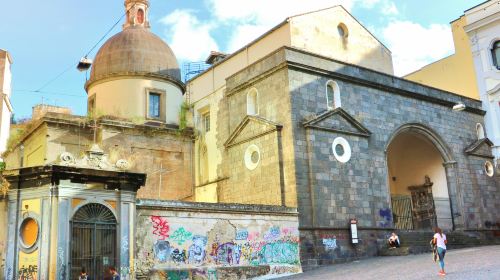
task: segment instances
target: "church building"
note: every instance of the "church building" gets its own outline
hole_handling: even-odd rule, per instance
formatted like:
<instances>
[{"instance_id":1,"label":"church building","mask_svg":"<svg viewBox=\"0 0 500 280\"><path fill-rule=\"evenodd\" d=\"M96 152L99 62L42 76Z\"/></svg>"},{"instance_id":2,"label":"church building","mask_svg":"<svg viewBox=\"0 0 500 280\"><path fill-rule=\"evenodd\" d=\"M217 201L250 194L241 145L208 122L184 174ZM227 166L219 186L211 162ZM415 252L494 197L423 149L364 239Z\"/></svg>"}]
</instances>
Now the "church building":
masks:
<instances>
[{"instance_id":1,"label":"church building","mask_svg":"<svg viewBox=\"0 0 500 280\"><path fill-rule=\"evenodd\" d=\"M389 233L396 230L411 253L428 247L410 241L432 236L432 227L440 226L458 246L500 242L500 193L498 172L492 161L491 143L482 130L485 113L480 101L393 76L392 52L340 5L290 17L238 51L211 61L211 67L183 84L175 54L165 42L150 31L149 0L125 0L126 19L123 30L105 42L96 55L85 89L88 95L88 116L50 112L30 122L19 142L9 147L5 155L7 170L2 173L9 184L9 192L0 201L0 218L8 221L7 234L0 239L6 245L3 279L17 279L28 275L43 279L74 279L83 268L95 279L101 279L112 266L126 279L237 279L295 273L319 266L383 254Z\"/></svg>"}]
</instances>

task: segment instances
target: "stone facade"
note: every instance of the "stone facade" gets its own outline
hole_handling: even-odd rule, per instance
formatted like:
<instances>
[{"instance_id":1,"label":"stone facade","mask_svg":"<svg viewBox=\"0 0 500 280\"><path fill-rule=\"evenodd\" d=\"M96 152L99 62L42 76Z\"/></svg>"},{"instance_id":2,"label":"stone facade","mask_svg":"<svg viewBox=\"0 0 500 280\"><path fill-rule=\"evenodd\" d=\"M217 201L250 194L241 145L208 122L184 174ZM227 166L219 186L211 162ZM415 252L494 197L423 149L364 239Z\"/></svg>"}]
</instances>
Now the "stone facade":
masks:
<instances>
[{"instance_id":1,"label":"stone facade","mask_svg":"<svg viewBox=\"0 0 500 280\"><path fill-rule=\"evenodd\" d=\"M241 124L253 117L246 116L246 93L253 87L259 92L259 112L257 117L282 126L281 132L283 172L281 176L285 191L285 206L296 201L288 197L296 194L302 238L302 252L304 260L327 258L317 263L326 263L338 258L345 260L358 255L375 255L387 232L393 228L386 151L392 140L401 133L410 132L426 138L435 146L443 159L454 229L493 229L499 219L498 212L500 193L495 176L490 177L485 174L484 165L492 157L468 154L463 151L477 141L476 124L482 122L484 114L480 102L363 68L291 48L285 47L227 79L226 95L219 105L219 145L231 139L245 139L238 148L226 147L219 171L229 178L220 190L220 197L230 197L241 202L260 193L262 200L258 203L268 203L270 191L277 188L276 181L268 180L276 175L280 161L273 161L274 169L266 165L267 173L245 169L244 164L245 149L252 144L266 148L266 140L277 139L277 133L264 134L256 132L257 128L248 128L249 132L240 131ZM328 112L326 96L326 83L334 80L340 88L341 108ZM346 163L339 162L332 153L332 142L341 136L349 143L352 156ZM350 245L348 223L351 218L357 218L362 242L355 249ZM324 254L323 239L329 245L335 239L337 254ZM467 109L460 112L451 110L456 103L464 103ZM262 153L262 159L281 154L277 152ZM259 184L268 186L265 190L259 189ZM254 184L247 184L250 179ZM246 182L241 185L235 182Z\"/></svg>"}]
</instances>

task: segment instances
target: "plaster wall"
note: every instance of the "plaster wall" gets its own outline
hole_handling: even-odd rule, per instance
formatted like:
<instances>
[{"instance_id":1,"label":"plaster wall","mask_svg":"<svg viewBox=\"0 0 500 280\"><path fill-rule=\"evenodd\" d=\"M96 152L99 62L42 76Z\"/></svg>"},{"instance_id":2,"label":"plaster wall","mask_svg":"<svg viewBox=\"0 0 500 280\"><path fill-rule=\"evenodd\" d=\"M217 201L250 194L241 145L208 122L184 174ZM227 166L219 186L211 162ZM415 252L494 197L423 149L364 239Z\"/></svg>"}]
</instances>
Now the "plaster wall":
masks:
<instances>
[{"instance_id":1,"label":"plaster wall","mask_svg":"<svg viewBox=\"0 0 500 280\"><path fill-rule=\"evenodd\" d=\"M443 90L448 91L468 97L479 100L480 98L476 81L476 75L474 72L474 64L472 56L471 46L467 35L463 28L467 24L465 16L463 16L451 23L451 28L455 49L455 53L449 56L425 66L418 70L405 76L403 78L416 82Z\"/></svg>"},{"instance_id":2,"label":"plaster wall","mask_svg":"<svg viewBox=\"0 0 500 280\"><path fill-rule=\"evenodd\" d=\"M350 14L340 6L332 8L296 16L290 18L290 28L291 46L303 50L346 62L365 67L388 74L393 74L392 56L390 51ZM338 28L339 24L343 24L345 27L344 33L348 34L344 37L340 35Z\"/></svg>"},{"instance_id":3,"label":"plaster wall","mask_svg":"<svg viewBox=\"0 0 500 280\"><path fill-rule=\"evenodd\" d=\"M137 276L150 279L165 274L169 279L181 276L191 279L232 279L268 274L296 273L301 271L299 256L299 237L297 216L291 208L248 206L230 204L208 205L210 204L148 201L138 201L137 207L136 258Z\"/></svg>"},{"instance_id":4,"label":"plaster wall","mask_svg":"<svg viewBox=\"0 0 500 280\"><path fill-rule=\"evenodd\" d=\"M390 144L388 151L388 162L389 178L391 194L410 195L409 186L423 185L426 174L430 178L433 183L432 189L434 197L447 198L448 194L445 170L443 164L443 159L436 148L427 140L418 135L405 134L398 137Z\"/></svg>"},{"instance_id":5,"label":"plaster wall","mask_svg":"<svg viewBox=\"0 0 500 280\"><path fill-rule=\"evenodd\" d=\"M183 98L181 89L177 86L171 83L149 79L131 78L121 78L123 79L108 80L96 84L88 89L89 96L89 100L95 96L95 103L96 113L102 115L111 115L141 122L147 121L147 90L159 90L159 92L165 92L166 97L165 101L162 105L165 109L165 119L160 120L169 124L179 124L179 114Z\"/></svg>"},{"instance_id":6,"label":"plaster wall","mask_svg":"<svg viewBox=\"0 0 500 280\"><path fill-rule=\"evenodd\" d=\"M9 53L5 51L0 49L0 153L5 151L7 142L9 135L10 124L12 112L13 109L10 103L11 89L11 82L12 78L11 67L12 62Z\"/></svg>"},{"instance_id":7,"label":"plaster wall","mask_svg":"<svg viewBox=\"0 0 500 280\"><path fill-rule=\"evenodd\" d=\"M467 23L465 27L471 46L475 73L477 77L477 84L480 98L483 103L483 109L488 112L485 117L486 132L487 136L494 144L493 153L496 159L500 158L500 108L499 104L500 100L500 71L494 66L491 51L494 42L500 40L500 6L498 1L488 1L479 6L465 12L465 16Z\"/></svg>"}]
</instances>

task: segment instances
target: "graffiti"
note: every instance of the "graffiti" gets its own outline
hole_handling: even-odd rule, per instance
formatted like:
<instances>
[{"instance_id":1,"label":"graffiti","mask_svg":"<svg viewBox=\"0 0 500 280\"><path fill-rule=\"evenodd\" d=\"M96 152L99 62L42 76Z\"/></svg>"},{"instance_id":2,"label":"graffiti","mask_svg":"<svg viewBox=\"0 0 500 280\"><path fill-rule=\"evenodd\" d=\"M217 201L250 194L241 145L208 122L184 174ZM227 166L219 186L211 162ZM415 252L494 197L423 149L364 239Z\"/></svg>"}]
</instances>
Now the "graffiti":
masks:
<instances>
[{"instance_id":1,"label":"graffiti","mask_svg":"<svg viewBox=\"0 0 500 280\"><path fill-rule=\"evenodd\" d=\"M172 280L189 280L190 278L189 272L187 271L168 271L167 274L167 279Z\"/></svg>"},{"instance_id":2,"label":"graffiti","mask_svg":"<svg viewBox=\"0 0 500 280\"><path fill-rule=\"evenodd\" d=\"M247 239L251 241L256 240L260 238L260 233L258 232L250 232Z\"/></svg>"},{"instance_id":3,"label":"graffiti","mask_svg":"<svg viewBox=\"0 0 500 280\"><path fill-rule=\"evenodd\" d=\"M124 236L126 237L122 238L122 243L121 248L122 246L122 251L124 252L128 251L129 247L128 238L128 236Z\"/></svg>"},{"instance_id":4,"label":"graffiti","mask_svg":"<svg viewBox=\"0 0 500 280\"><path fill-rule=\"evenodd\" d=\"M12 272L12 267L8 267L7 272L7 279L12 279L12 275L13 277Z\"/></svg>"},{"instance_id":5,"label":"graffiti","mask_svg":"<svg viewBox=\"0 0 500 280\"><path fill-rule=\"evenodd\" d=\"M182 251L176 248L172 251L171 256L172 260L177 263L185 263L186 261L186 250L182 250Z\"/></svg>"},{"instance_id":6,"label":"graffiti","mask_svg":"<svg viewBox=\"0 0 500 280\"><path fill-rule=\"evenodd\" d=\"M379 226L383 227L387 227L390 226L390 223L392 219L392 213L390 209L388 208L383 208L379 210L379 215L385 220L380 222L379 221Z\"/></svg>"},{"instance_id":7,"label":"graffiti","mask_svg":"<svg viewBox=\"0 0 500 280\"><path fill-rule=\"evenodd\" d=\"M38 273L37 266L35 265L30 265L27 267L26 267L23 265L18 272L19 278L21 280L36 280L37 278L37 271Z\"/></svg>"},{"instance_id":8,"label":"graffiti","mask_svg":"<svg viewBox=\"0 0 500 280\"><path fill-rule=\"evenodd\" d=\"M169 242L164 240L158 240L154 245L154 255L157 260L163 263L168 261L170 258L171 252L171 248Z\"/></svg>"},{"instance_id":9,"label":"graffiti","mask_svg":"<svg viewBox=\"0 0 500 280\"><path fill-rule=\"evenodd\" d=\"M219 279L217 277L217 273L215 269L208 269L208 275L207 280L215 280Z\"/></svg>"},{"instance_id":10,"label":"graffiti","mask_svg":"<svg viewBox=\"0 0 500 280\"><path fill-rule=\"evenodd\" d=\"M298 251L299 253L298 243L284 242L277 241L279 242L268 243L263 246L262 251L262 255L265 262L269 264L278 263L298 264L299 262Z\"/></svg>"},{"instance_id":11,"label":"graffiti","mask_svg":"<svg viewBox=\"0 0 500 280\"><path fill-rule=\"evenodd\" d=\"M228 242L218 246L216 253L216 260L217 264L229 265L238 264L239 264L241 254L241 250L239 246L232 242Z\"/></svg>"},{"instance_id":12,"label":"graffiti","mask_svg":"<svg viewBox=\"0 0 500 280\"><path fill-rule=\"evenodd\" d=\"M342 233L337 233L339 234L321 234L318 236L322 239L331 239L344 240L348 240L349 238L350 237L346 234Z\"/></svg>"},{"instance_id":13,"label":"graffiti","mask_svg":"<svg viewBox=\"0 0 500 280\"><path fill-rule=\"evenodd\" d=\"M121 279L125 280L128 279L128 275L132 274L131 273L131 269L130 268L126 266L124 266L120 267L120 269Z\"/></svg>"},{"instance_id":14,"label":"graffiti","mask_svg":"<svg viewBox=\"0 0 500 280\"><path fill-rule=\"evenodd\" d=\"M323 244L325 248L325 250L333 250L337 248L337 244L336 239L323 239Z\"/></svg>"},{"instance_id":15,"label":"graffiti","mask_svg":"<svg viewBox=\"0 0 500 280\"><path fill-rule=\"evenodd\" d=\"M238 240L246 240L248 237L248 231L245 229L241 229L236 232L236 236L235 239Z\"/></svg>"},{"instance_id":16,"label":"graffiti","mask_svg":"<svg viewBox=\"0 0 500 280\"><path fill-rule=\"evenodd\" d=\"M61 247L59 247L57 253L58 258L57 256L58 263L60 266L59 279L64 280L66 279L66 271L65 256L65 252L63 248Z\"/></svg>"},{"instance_id":17,"label":"graffiti","mask_svg":"<svg viewBox=\"0 0 500 280\"><path fill-rule=\"evenodd\" d=\"M205 247L207 243L207 238L203 236L194 236L192 240L193 244L189 247L188 252L188 257L189 263L200 263L204 260L206 252Z\"/></svg>"},{"instance_id":18,"label":"graffiti","mask_svg":"<svg viewBox=\"0 0 500 280\"><path fill-rule=\"evenodd\" d=\"M187 231L182 227L181 227L175 231L170 237L170 240L174 241L180 245L183 245L184 242L191 239L192 235L192 233L188 231Z\"/></svg>"},{"instance_id":19,"label":"graffiti","mask_svg":"<svg viewBox=\"0 0 500 280\"><path fill-rule=\"evenodd\" d=\"M151 220L153 224L153 234L159 237L161 239L159 240L164 240L169 237L169 233L170 227L167 221L163 218L159 216L151 216Z\"/></svg>"},{"instance_id":20,"label":"graffiti","mask_svg":"<svg viewBox=\"0 0 500 280\"><path fill-rule=\"evenodd\" d=\"M279 227L274 226L270 228L268 232L264 235L264 239L269 240L278 239L280 235L280 231Z\"/></svg>"}]
</instances>

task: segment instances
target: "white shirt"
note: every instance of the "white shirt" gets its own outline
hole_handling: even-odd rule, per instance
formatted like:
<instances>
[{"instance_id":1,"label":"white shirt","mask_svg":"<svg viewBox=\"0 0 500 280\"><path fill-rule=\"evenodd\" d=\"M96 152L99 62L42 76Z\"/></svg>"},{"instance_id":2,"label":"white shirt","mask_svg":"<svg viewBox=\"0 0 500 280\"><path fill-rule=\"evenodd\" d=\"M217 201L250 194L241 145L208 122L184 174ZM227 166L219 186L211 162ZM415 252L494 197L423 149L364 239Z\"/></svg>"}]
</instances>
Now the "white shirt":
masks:
<instances>
[{"instance_id":1,"label":"white shirt","mask_svg":"<svg viewBox=\"0 0 500 280\"><path fill-rule=\"evenodd\" d=\"M441 236L439 233L435 233L434 237L436 240L436 245L441 248L446 249L446 243L445 245L446 236L443 232L442 237Z\"/></svg>"}]
</instances>

